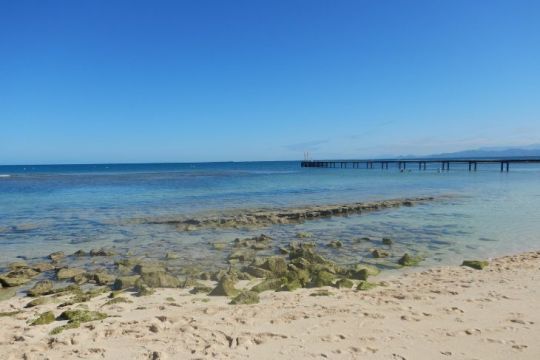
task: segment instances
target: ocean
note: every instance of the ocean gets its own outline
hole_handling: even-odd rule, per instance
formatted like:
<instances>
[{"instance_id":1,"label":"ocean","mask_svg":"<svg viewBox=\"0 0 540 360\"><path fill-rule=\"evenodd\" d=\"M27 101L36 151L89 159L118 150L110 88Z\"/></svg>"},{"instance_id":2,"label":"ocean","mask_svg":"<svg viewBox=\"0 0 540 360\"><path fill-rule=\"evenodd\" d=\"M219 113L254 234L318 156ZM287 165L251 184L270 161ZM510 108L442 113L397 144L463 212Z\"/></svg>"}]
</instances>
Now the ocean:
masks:
<instances>
[{"instance_id":1,"label":"ocean","mask_svg":"<svg viewBox=\"0 0 540 360\"><path fill-rule=\"evenodd\" d=\"M21 258L34 261L60 249L69 254L81 249L111 248L118 253L159 260L169 251L178 255L178 263L212 267L225 266L228 252L211 245L217 242L229 244L236 238L244 238L263 233L272 237L274 246L268 253L294 240L297 232L309 232L324 254L336 261L344 263L370 260L370 249L380 246L380 239L388 237L394 240L388 264L406 252L422 255L425 259L421 266L458 264L465 258L487 258L540 248L540 166L514 165L508 173L500 173L497 166L481 165L478 172L468 172L465 167L454 167L448 172L441 172L434 166L425 171L400 172L396 169L331 169L301 168L299 162L239 162L217 163L57 165L27 166L0 166L0 267ZM199 214L222 213L232 209L245 209L287 207L317 204L336 204L428 195L444 198L412 207L403 207L364 214L319 219L298 224L278 225L254 229L205 229L183 232L170 225L143 223L140 219ZM331 240L340 240L344 246L338 249L325 247ZM361 242L357 240L366 237L372 240Z\"/></svg>"}]
</instances>

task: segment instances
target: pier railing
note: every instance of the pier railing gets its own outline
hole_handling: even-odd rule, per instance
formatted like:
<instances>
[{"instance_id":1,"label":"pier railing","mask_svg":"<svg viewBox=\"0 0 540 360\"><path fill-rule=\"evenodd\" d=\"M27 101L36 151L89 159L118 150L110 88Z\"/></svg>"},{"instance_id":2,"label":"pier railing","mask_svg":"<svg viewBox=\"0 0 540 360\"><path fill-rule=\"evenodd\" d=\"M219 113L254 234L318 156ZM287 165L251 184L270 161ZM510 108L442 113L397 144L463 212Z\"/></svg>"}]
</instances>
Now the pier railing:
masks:
<instances>
[{"instance_id":1,"label":"pier railing","mask_svg":"<svg viewBox=\"0 0 540 360\"><path fill-rule=\"evenodd\" d=\"M468 171L477 171L479 164L500 164L500 172L508 172L510 168L510 164L531 164L535 163L540 164L540 157L533 158L488 158L466 159L383 159L361 160L306 160L301 162L301 167L328 168L359 168L372 169L376 168L385 169L389 169L389 164L394 164L401 171L407 170L407 166L418 166L418 170L427 170L427 164L440 164L439 170L444 171L449 171L451 164L463 164L468 165Z\"/></svg>"}]
</instances>

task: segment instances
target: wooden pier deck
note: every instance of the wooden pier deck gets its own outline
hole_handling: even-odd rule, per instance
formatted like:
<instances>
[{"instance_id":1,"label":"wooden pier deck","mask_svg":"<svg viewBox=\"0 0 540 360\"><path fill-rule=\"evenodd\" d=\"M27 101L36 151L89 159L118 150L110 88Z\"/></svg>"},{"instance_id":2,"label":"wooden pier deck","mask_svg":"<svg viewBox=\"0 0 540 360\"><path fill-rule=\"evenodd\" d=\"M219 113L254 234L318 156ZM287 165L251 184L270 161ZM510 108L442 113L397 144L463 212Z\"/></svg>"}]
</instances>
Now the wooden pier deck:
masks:
<instances>
[{"instance_id":1,"label":"wooden pier deck","mask_svg":"<svg viewBox=\"0 0 540 360\"><path fill-rule=\"evenodd\" d=\"M389 169L389 164L394 164L401 172L417 164L418 170L427 170L427 164L437 164L441 166L437 170L446 171L450 171L450 164L463 164L468 165L468 171L477 171L479 164L500 164L500 172L508 172L510 168L510 164L530 164L535 163L540 164L540 157L531 157L527 158L488 158L466 159L459 158L453 159L390 159L344 160L305 160L301 162L301 167L328 168L359 168L372 169L376 168L385 169Z\"/></svg>"}]
</instances>

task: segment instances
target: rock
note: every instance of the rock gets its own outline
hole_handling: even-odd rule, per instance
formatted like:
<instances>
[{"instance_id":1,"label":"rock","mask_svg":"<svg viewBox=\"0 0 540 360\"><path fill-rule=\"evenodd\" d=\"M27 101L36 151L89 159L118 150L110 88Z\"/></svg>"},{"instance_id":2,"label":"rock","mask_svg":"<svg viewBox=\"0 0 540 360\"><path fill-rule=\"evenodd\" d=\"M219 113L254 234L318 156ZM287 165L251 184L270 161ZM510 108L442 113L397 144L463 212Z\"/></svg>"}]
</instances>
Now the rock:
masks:
<instances>
[{"instance_id":1,"label":"rock","mask_svg":"<svg viewBox=\"0 0 540 360\"><path fill-rule=\"evenodd\" d=\"M34 297L39 296L45 294L49 292L53 289L53 282L49 280L41 280L43 281L39 281L29 290L28 291L28 295Z\"/></svg>"},{"instance_id":2,"label":"rock","mask_svg":"<svg viewBox=\"0 0 540 360\"><path fill-rule=\"evenodd\" d=\"M380 272L380 270L375 266L367 264L361 264L356 264L354 268L354 270L358 271L364 269L367 271L367 275L371 276L375 276L379 274ZM359 279L362 280L366 280L364 279Z\"/></svg>"},{"instance_id":3,"label":"rock","mask_svg":"<svg viewBox=\"0 0 540 360\"><path fill-rule=\"evenodd\" d=\"M314 235L312 233L306 232L298 232L296 235L297 238L310 238Z\"/></svg>"},{"instance_id":4,"label":"rock","mask_svg":"<svg viewBox=\"0 0 540 360\"><path fill-rule=\"evenodd\" d=\"M289 254L289 250L283 247L279 247L278 250L280 254L287 255Z\"/></svg>"},{"instance_id":5,"label":"rock","mask_svg":"<svg viewBox=\"0 0 540 360\"><path fill-rule=\"evenodd\" d=\"M56 276L58 280L64 280L71 279L77 275L85 274L85 270L77 268L62 268L57 271Z\"/></svg>"},{"instance_id":6,"label":"rock","mask_svg":"<svg viewBox=\"0 0 540 360\"><path fill-rule=\"evenodd\" d=\"M13 288L0 288L0 301L8 300L16 295L17 290Z\"/></svg>"},{"instance_id":7,"label":"rock","mask_svg":"<svg viewBox=\"0 0 540 360\"><path fill-rule=\"evenodd\" d=\"M55 267L53 264L47 263L38 263L33 265L32 264L32 269L36 271L41 273L42 272L49 271L55 269Z\"/></svg>"},{"instance_id":8,"label":"rock","mask_svg":"<svg viewBox=\"0 0 540 360\"><path fill-rule=\"evenodd\" d=\"M332 273L322 270L324 271L319 271L319 272L312 276L310 285L311 287L315 287L332 286L334 281L335 281L335 277Z\"/></svg>"},{"instance_id":9,"label":"rock","mask_svg":"<svg viewBox=\"0 0 540 360\"><path fill-rule=\"evenodd\" d=\"M231 278L227 275L224 275L220 280L217 285L209 294L211 296L225 296L232 297L236 296L239 292L234 286L234 283Z\"/></svg>"},{"instance_id":10,"label":"rock","mask_svg":"<svg viewBox=\"0 0 540 360\"><path fill-rule=\"evenodd\" d=\"M167 252L165 255L165 259L168 260L172 260L177 259L179 258L178 254L177 254L173 252Z\"/></svg>"},{"instance_id":11,"label":"rock","mask_svg":"<svg viewBox=\"0 0 540 360\"><path fill-rule=\"evenodd\" d=\"M316 291L310 294L310 296L330 296L334 295L333 293L326 289L319 289L321 290L316 290Z\"/></svg>"},{"instance_id":12,"label":"rock","mask_svg":"<svg viewBox=\"0 0 540 360\"><path fill-rule=\"evenodd\" d=\"M109 285L114 283L115 279L115 277L105 272L98 272L93 274L93 280L99 285Z\"/></svg>"},{"instance_id":13,"label":"rock","mask_svg":"<svg viewBox=\"0 0 540 360\"><path fill-rule=\"evenodd\" d=\"M267 279L256 285L251 288L250 290L258 293L270 290L276 290L280 288L284 283L284 280L280 278L277 278L273 279Z\"/></svg>"},{"instance_id":14,"label":"rock","mask_svg":"<svg viewBox=\"0 0 540 360\"><path fill-rule=\"evenodd\" d=\"M338 240L334 240L332 241L326 245L328 246L326 247L337 248L341 248L342 246L342 242Z\"/></svg>"},{"instance_id":15,"label":"rock","mask_svg":"<svg viewBox=\"0 0 540 360\"><path fill-rule=\"evenodd\" d=\"M61 320L68 320L68 322L76 322L81 323L93 321L100 320L107 318L108 316L107 314L95 311L92 311L84 309L78 309L76 310L69 310L62 312L58 319Z\"/></svg>"},{"instance_id":16,"label":"rock","mask_svg":"<svg viewBox=\"0 0 540 360\"><path fill-rule=\"evenodd\" d=\"M243 291L240 293L235 297L233 299L230 303L235 305L240 304L244 304L246 305L259 303L260 299L258 293L253 291Z\"/></svg>"},{"instance_id":17,"label":"rock","mask_svg":"<svg viewBox=\"0 0 540 360\"><path fill-rule=\"evenodd\" d=\"M35 326L36 325L43 325L51 323L55 321L55 316L53 312L51 311L47 311L38 316L36 319L31 322L31 325Z\"/></svg>"},{"instance_id":18,"label":"rock","mask_svg":"<svg viewBox=\"0 0 540 360\"><path fill-rule=\"evenodd\" d=\"M377 284L363 280L359 282L356 288L358 290L364 291L369 290L377 286Z\"/></svg>"},{"instance_id":19,"label":"rock","mask_svg":"<svg viewBox=\"0 0 540 360\"><path fill-rule=\"evenodd\" d=\"M253 250L244 249L240 249L233 252L229 255L228 259L231 260L239 260L237 261L244 262L251 261L254 259L255 255L253 251Z\"/></svg>"},{"instance_id":20,"label":"rock","mask_svg":"<svg viewBox=\"0 0 540 360\"><path fill-rule=\"evenodd\" d=\"M71 279L73 282L79 285L81 285L87 283L89 280L90 275L85 273L81 273L83 274L78 274L74 276Z\"/></svg>"},{"instance_id":21,"label":"rock","mask_svg":"<svg viewBox=\"0 0 540 360\"><path fill-rule=\"evenodd\" d=\"M371 253L374 258L381 258L388 257L389 255L389 253L383 250L376 249L371 252Z\"/></svg>"},{"instance_id":22,"label":"rock","mask_svg":"<svg viewBox=\"0 0 540 360\"><path fill-rule=\"evenodd\" d=\"M289 282L297 280L298 281L299 281L302 287L306 286L309 283L310 279L310 274L307 270L296 268L294 265L290 264L289 267L289 271L287 274L287 278Z\"/></svg>"},{"instance_id":23,"label":"rock","mask_svg":"<svg viewBox=\"0 0 540 360\"><path fill-rule=\"evenodd\" d=\"M4 287L14 287L22 285L32 280L28 277L24 276L19 276L13 272L8 273L0 276L0 284Z\"/></svg>"},{"instance_id":24,"label":"rock","mask_svg":"<svg viewBox=\"0 0 540 360\"><path fill-rule=\"evenodd\" d=\"M485 267L489 265L489 263L488 261L470 260L464 260L462 264L462 266L464 266L479 270L481 270Z\"/></svg>"},{"instance_id":25,"label":"rock","mask_svg":"<svg viewBox=\"0 0 540 360\"><path fill-rule=\"evenodd\" d=\"M413 266L418 265L418 263L422 261L422 258L420 257L413 257L406 253L398 260L398 264L402 265L403 266Z\"/></svg>"},{"instance_id":26,"label":"rock","mask_svg":"<svg viewBox=\"0 0 540 360\"><path fill-rule=\"evenodd\" d=\"M167 271L165 267L160 263L154 262L150 262L152 263L141 263L137 264L133 267L133 271L139 275L143 275L147 273L151 273L160 272L164 273Z\"/></svg>"},{"instance_id":27,"label":"rock","mask_svg":"<svg viewBox=\"0 0 540 360\"><path fill-rule=\"evenodd\" d=\"M119 290L131 288L135 287L136 282L140 279L140 275L134 275L130 276L125 276L117 277L114 283L113 284L113 290Z\"/></svg>"},{"instance_id":28,"label":"rock","mask_svg":"<svg viewBox=\"0 0 540 360\"><path fill-rule=\"evenodd\" d=\"M287 270L287 264L284 258L279 256L273 256L268 258L267 258L265 262L262 267L268 270L276 277L286 274Z\"/></svg>"},{"instance_id":29,"label":"rock","mask_svg":"<svg viewBox=\"0 0 540 360\"><path fill-rule=\"evenodd\" d=\"M338 280L335 285L338 288L351 288L355 285L354 284L351 280L343 278L343 279Z\"/></svg>"},{"instance_id":30,"label":"rock","mask_svg":"<svg viewBox=\"0 0 540 360\"><path fill-rule=\"evenodd\" d=\"M382 239L382 243L383 245L387 245L389 246L393 244L393 240L390 238L385 237Z\"/></svg>"},{"instance_id":31,"label":"rock","mask_svg":"<svg viewBox=\"0 0 540 360\"><path fill-rule=\"evenodd\" d=\"M142 284L138 286L138 290L136 294L136 295L140 297L143 296L149 296L154 294L155 292L155 290L150 288L145 285L142 285Z\"/></svg>"},{"instance_id":32,"label":"rock","mask_svg":"<svg viewBox=\"0 0 540 360\"><path fill-rule=\"evenodd\" d=\"M49 297L41 297L34 299L28 303L27 303L25 307L28 308L44 305L53 302L53 299Z\"/></svg>"},{"instance_id":33,"label":"rock","mask_svg":"<svg viewBox=\"0 0 540 360\"><path fill-rule=\"evenodd\" d=\"M102 305L105 306L112 305L122 303L133 303L133 301L128 299L124 297L118 296L120 297L116 297L108 301L104 304Z\"/></svg>"},{"instance_id":34,"label":"rock","mask_svg":"<svg viewBox=\"0 0 540 360\"><path fill-rule=\"evenodd\" d=\"M197 285L191 290L190 291L191 294L197 294L201 293L206 294L210 293L213 289L210 287L203 285Z\"/></svg>"},{"instance_id":35,"label":"rock","mask_svg":"<svg viewBox=\"0 0 540 360\"><path fill-rule=\"evenodd\" d=\"M298 288L302 288L304 284L301 283L300 280L296 279L288 282L280 287L279 290L280 291L292 291L290 292L297 290Z\"/></svg>"},{"instance_id":36,"label":"rock","mask_svg":"<svg viewBox=\"0 0 540 360\"><path fill-rule=\"evenodd\" d=\"M214 249L220 251L225 249L226 245L226 243L220 242L214 242L212 245Z\"/></svg>"},{"instance_id":37,"label":"rock","mask_svg":"<svg viewBox=\"0 0 540 360\"><path fill-rule=\"evenodd\" d=\"M80 322L70 322L70 323L55 328L48 334L51 335L56 335L60 333L65 330L77 328L81 327L80 326Z\"/></svg>"},{"instance_id":38,"label":"rock","mask_svg":"<svg viewBox=\"0 0 540 360\"><path fill-rule=\"evenodd\" d=\"M112 256L116 254L113 251L104 249L105 248L100 248L102 249L92 249L89 254L91 256Z\"/></svg>"},{"instance_id":39,"label":"rock","mask_svg":"<svg viewBox=\"0 0 540 360\"><path fill-rule=\"evenodd\" d=\"M269 278L273 276L272 272L266 269L264 269L259 267L251 266L251 265L245 268L245 272L257 278Z\"/></svg>"},{"instance_id":40,"label":"rock","mask_svg":"<svg viewBox=\"0 0 540 360\"><path fill-rule=\"evenodd\" d=\"M22 261L16 261L18 262L13 262L8 264L8 268L11 270L16 270L20 269L29 268L28 264L26 262Z\"/></svg>"},{"instance_id":41,"label":"rock","mask_svg":"<svg viewBox=\"0 0 540 360\"><path fill-rule=\"evenodd\" d=\"M349 271L348 273L348 277L352 278L350 279L363 280L367 280L369 275L369 270L365 268L362 268L358 269L354 269Z\"/></svg>"},{"instance_id":42,"label":"rock","mask_svg":"<svg viewBox=\"0 0 540 360\"><path fill-rule=\"evenodd\" d=\"M176 288L181 287L181 281L176 277L164 272L160 271L155 272L143 273L141 277L142 282L152 288Z\"/></svg>"},{"instance_id":43,"label":"rock","mask_svg":"<svg viewBox=\"0 0 540 360\"><path fill-rule=\"evenodd\" d=\"M57 262L65 257L65 255L63 251L56 251L58 252L54 252L48 255L48 258L52 260L53 262Z\"/></svg>"},{"instance_id":44,"label":"rock","mask_svg":"<svg viewBox=\"0 0 540 360\"><path fill-rule=\"evenodd\" d=\"M81 249L72 254L73 256L78 257L82 257L87 256L87 253Z\"/></svg>"}]
</instances>

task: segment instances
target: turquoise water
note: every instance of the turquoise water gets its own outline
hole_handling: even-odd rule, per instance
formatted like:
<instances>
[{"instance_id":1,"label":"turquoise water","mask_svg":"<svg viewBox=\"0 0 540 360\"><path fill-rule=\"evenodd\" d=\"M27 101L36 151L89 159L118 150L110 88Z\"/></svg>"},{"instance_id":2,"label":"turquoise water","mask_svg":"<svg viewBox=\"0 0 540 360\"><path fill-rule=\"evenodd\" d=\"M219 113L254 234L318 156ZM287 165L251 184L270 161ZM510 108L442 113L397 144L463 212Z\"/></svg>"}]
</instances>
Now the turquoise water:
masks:
<instances>
[{"instance_id":1,"label":"turquoise water","mask_svg":"<svg viewBox=\"0 0 540 360\"><path fill-rule=\"evenodd\" d=\"M116 248L120 253L127 252L158 258L168 251L176 251L180 256L179 262L203 264L225 263L227 251L216 251L208 244L261 233L272 235L275 245L287 244L299 230L313 233L313 240L321 245L321 250L341 263L369 259L369 248L381 246L378 241L384 236L393 238L392 256L397 257L405 251L413 251L427 256L424 265L458 263L465 257L488 257L540 248L540 167L526 165L513 167L509 173L500 173L497 166L484 166L476 173L455 166L450 172L439 173L436 168L401 173L395 169L302 169L297 162L256 162L246 163L27 166L0 166L0 265L20 257L35 259L57 250L71 252L104 246ZM149 216L164 216L200 213L213 213L231 209L328 204L416 196L420 195L452 195L448 199L414 207L388 210L357 216L341 217L259 229L200 230L186 233L167 225L139 224L134 220ZM323 245L333 239L340 239L345 244L341 250L329 250ZM366 236L375 239L372 243L358 243L357 238Z\"/></svg>"}]
</instances>

